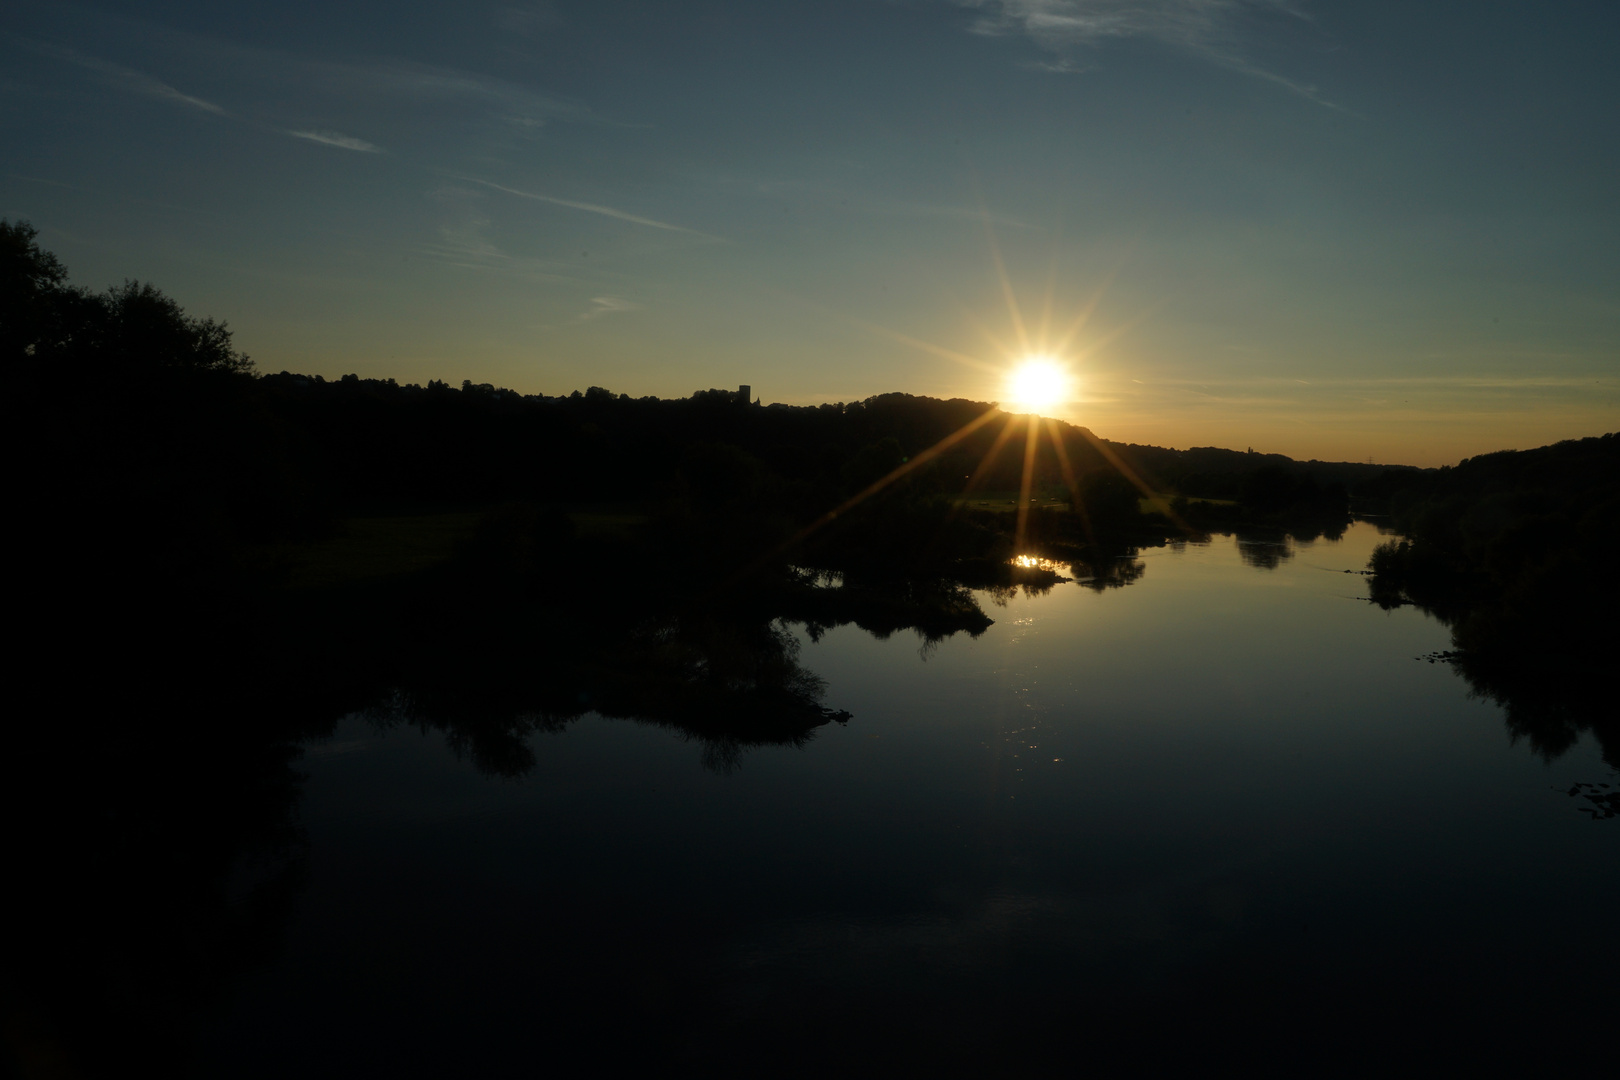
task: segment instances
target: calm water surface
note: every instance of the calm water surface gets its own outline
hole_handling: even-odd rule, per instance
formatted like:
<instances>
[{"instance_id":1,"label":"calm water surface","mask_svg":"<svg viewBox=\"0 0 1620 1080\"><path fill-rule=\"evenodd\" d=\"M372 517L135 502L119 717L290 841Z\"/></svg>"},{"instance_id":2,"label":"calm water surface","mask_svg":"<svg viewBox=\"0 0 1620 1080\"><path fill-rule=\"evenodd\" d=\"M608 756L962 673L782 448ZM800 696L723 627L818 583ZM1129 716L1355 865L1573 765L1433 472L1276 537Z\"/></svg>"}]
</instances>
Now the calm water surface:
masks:
<instances>
[{"instance_id":1,"label":"calm water surface","mask_svg":"<svg viewBox=\"0 0 1620 1080\"><path fill-rule=\"evenodd\" d=\"M1137 582L1099 592L1075 583L985 606L997 623L977 640L961 635L924 650L910 633L880 641L851 626L804 644L801 662L828 681L827 704L854 714L801 748L752 749L734 758L650 726L591 718L533 740L539 764L519 781L485 777L434 733L346 720L332 739L308 746L302 816L312 851L309 878L276 963L251 975L207 1036L209 1068L220 1075L531 1075L639 1064L691 1072L812 1073L921 1066L952 1071L1147 1073L1228 1062L1299 1075L1478 1059L1566 1067L1602 1057L1617 998L1620 822L1589 821L1557 787L1614 779L1590 739L1550 764L1508 741L1499 707L1473 697L1448 666L1415 659L1450 646L1445 627L1412 609L1377 610L1358 575L1379 535L1359 523L1341 541L1245 550L1231 539L1145 552Z\"/></svg>"}]
</instances>

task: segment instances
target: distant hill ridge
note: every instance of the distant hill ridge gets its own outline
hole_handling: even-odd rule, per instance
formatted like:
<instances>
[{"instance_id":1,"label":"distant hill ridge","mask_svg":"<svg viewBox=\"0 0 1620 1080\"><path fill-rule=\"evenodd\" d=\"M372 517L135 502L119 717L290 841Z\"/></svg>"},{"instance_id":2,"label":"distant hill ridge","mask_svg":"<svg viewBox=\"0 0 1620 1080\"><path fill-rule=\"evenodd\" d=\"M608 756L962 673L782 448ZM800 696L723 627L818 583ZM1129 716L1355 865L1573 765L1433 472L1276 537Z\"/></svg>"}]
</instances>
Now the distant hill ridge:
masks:
<instances>
[{"instance_id":1,"label":"distant hill ridge","mask_svg":"<svg viewBox=\"0 0 1620 1080\"><path fill-rule=\"evenodd\" d=\"M348 375L339 380L282 372L258 380L283 410L301 414L317 427L346 413L346 422L377 426L363 440L328 431L326 438L368 459L421 422L469 429L449 456L464 457L471 445L530 441L544 430L573 430L588 440L606 440L596 464L582 463L594 486L609 482L600 465L638 444L658 462L679 446L694 441L719 441L738 446L789 479L803 479L819 465L838 474L853 455L904 460L925 451L993 411L997 414L948 452L936 469L945 490L960 490L971 479L976 490L1009 490L1021 486L1026 436L1004 437L1009 423L1023 428L1024 415L999 409L991 402L885 393L858 401L805 405L744 406L733 390L699 390L684 398L631 397L599 387L552 397L464 381L459 390L435 379L424 386ZM1424 472L1414 466L1293 459L1284 455L1201 446L1184 450L1102 439L1087 427L1043 419L1032 476L1035 486L1048 489L1064 483L1062 459L1055 454L1051 432L1056 432L1075 474L1113 467L1109 457L1117 458L1158 491L1208 498L1240 498L1245 477L1262 470L1280 470L1325 487L1351 488L1389 473ZM888 454L876 445L892 438L894 445ZM578 490L569 497L590 497Z\"/></svg>"}]
</instances>

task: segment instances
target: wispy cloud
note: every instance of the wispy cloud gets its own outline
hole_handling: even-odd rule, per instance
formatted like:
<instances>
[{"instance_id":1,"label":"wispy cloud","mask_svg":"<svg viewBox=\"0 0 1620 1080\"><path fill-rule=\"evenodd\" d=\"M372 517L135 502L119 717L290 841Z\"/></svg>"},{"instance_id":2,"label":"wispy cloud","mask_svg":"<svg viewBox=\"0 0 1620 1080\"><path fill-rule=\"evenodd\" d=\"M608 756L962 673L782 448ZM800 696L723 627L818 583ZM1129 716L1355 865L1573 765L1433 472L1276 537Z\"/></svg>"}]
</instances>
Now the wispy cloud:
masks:
<instances>
[{"instance_id":1,"label":"wispy cloud","mask_svg":"<svg viewBox=\"0 0 1620 1080\"><path fill-rule=\"evenodd\" d=\"M901 217L946 219L977 227L986 225L1023 230L1039 228L1034 223L980 207L916 201L885 197L857 185L797 177L761 176L742 173L702 172L689 174L706 184L721 187L743 198L767 200L778 205L789 205L827 214L870 214Z\"/></svg>"},{"instance_id":2,"label":"wispy cloud","mask_svg":"<svg viewBox=\"0 0 1620 1080\"><path fill-rule=\"evenodd\" d=\"M950 0L957 6L979 11L971 32L989 36L1023 35L1058 58L1053 61L1036 61L1025 66L1053 72L1075 72L1085 68L1073 58L1078 51L1121 38L1148 38L1198 54L1213 63L1268 81L1324 106L1337 109L1337 105L1323 98L1315 87L1262 68L1248 59L1243 50L1244 38L1256 20L1271 14L1305 18L1295 0Z\"/></svg>"},{"instance_id":3,"label":"wispy cloud","mask_svg":"<svg viewBox=\"0 0 1620 1080\"><path fill-rule=\"evenodd\" d=\"M592 306L578 316L579 321L591 321L604 316L634 310L640 306L623 298L614 296L592 297L591 302Z\"/></svg>"},{"instance_id":4,"label":"wispy cloud","mask_svg":"<svg viewBox=\"0 0 1620 1080\"><path fill-rule=\"evenodd\" d=\"M116 87L130 92L217 115L227 115L226 110L215 104L187 94L164 82L138 71L69 49L45 43L25 40L25 44L34 51L97 73Z\"/></svg>"},{"instance_id":5,"label":"wispy cloud","mask_svg":"<svg viewBox=\"0 0 1620 1080\"><path fill-rule=\"evenodd\" d=\"M294 137L348 150L369 153L383 153L382 147L358 138L331 131L294 131L290 130L285 133Z\"/></svg>"},{"instance_id":6,"label":"wispy cloud","mask_svg":"<svg viewBox=\"0 0 1620 1080\"><path fill-rule=\"evenodd\" d=\"M70 49L41 42L25 41L27 46L37 52L96 73L119 89L224 117L232 116L224 108L206 100L184 93L172 86L142 72ZM371 142L335 131L319 130L285 130L286 135L351 151L369 153L384 153L383 148Z\"/></svg>"},{"instance_id":7,"label":"wispy cloud","mask_svg":"<svg viewBox=\"0 0 1620 1080\"><path fill-rule=\"evenodd\" d=\"M657 229L699 236L709 239L719 239L701 231L633 214L607 206L566 199L517 189L471 177L459 177L464 181L479 184L485 187L519 197L538 201L605 216Z\"/></svg>"},{"instance_id":8,"label":"wispy cloud","mask_svg":"<svg viewBox=\"0 0 1620 1080\"><path fill-rule=\"evenodd\" d=\"M479 207L486 195L465 187L445 186L432 193L431 197L443 206L446 218L438 228L441 243L418 248L419 252L465 269L487 269L510 266L512 259L489 238L488 231L492 223Z\"/></svg>"},{"instance_id":9,"label":"wispy cloud","mask_svg":"<svg viewBox=\"0 0 1620 1080\"><path fill-rule=\"evenodd\" d=\"M1068 57L1059 57L1051 60L1027 60L1019 62L1019 66L1031 70L1041 71L1060 74L1069 74L1083 72L1091 69L1090 65L1081 64Z\"/></svg>"},{"instance_id":10,"label":"wispy cloud","mask_svg":"<svg viewBox=\"0 0 1620 1080\"><path fill-rule=\"evenodd\" d=\"M575 277L557 272L565 268L556 261L513 254L501 249L490 236L495 224L484 211L488 196L486 192L469 187L450 184L431 192L428 196L443 209L438 231L438 242L414 245L412 253L458 269L496 273L537 282L558 283L565 282L585 288L601 288L600 284L588 284Z\"/></svg>"},{"instance_id":11,"label":"wispy cloud","mask_svg":"<svg viewBox=\"0 0 1620 1080\"><path fill-rule=\"evenodd\" d=\"M590 118L590 109L511 81L469 72L400 61L366 61L348 62L293 60L267 53L254 56L268 76L285 80L290 76L301 85L321 89L350 100L387 99L393 102L478 102L495 109L510 120L528 126L540 126L554 120L580 121Z\"/></svg>"},{"instance_id":12,"label":"wispy cloud","mask_svg":"<svg viewBox=\"0 0 1620 1080\"><path fill-rule=\"evenodd\" d=\"M255 47L97 10L71 8L76 34L107 40L114 52L133 47L143 56L164 58L166 71L189 71L215 85L229 85L250 116L311 114L311 102L320 101L320 115L382 108L397 116L403 108L412 110L424 121L470 129L486 137L498 131L522 137L555 122L611 123L576 101L550 94L534 85L479 72L377 56L320 56ZM134 91L210 112L226 111L147 75L56 45L24 40L38 52L94 70ZM505 17L530 28L540 27L548 18L546 4L514 5Z\"/></svg>"}]
</instances>

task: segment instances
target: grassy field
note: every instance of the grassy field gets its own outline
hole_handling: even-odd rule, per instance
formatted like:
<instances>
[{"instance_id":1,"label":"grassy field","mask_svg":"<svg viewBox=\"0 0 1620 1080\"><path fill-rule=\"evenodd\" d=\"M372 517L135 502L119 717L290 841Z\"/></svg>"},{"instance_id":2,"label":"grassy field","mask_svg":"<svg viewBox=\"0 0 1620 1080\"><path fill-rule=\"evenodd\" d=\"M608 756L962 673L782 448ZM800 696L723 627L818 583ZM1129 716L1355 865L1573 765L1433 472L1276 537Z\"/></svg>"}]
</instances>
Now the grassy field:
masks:
<instances>
[{"instance_id":1,"label":"grassy field","mask_svg":"<svg viewBox=\"0 0 1620 1080\"><path fill-rule=\"evenodd\" d=\"M321 588L417 573L453 558L457 543L471 536L487 511L475 510L432 514L358 516L346 519L332 537L312 542L271 545L254 549L249 555L251 563L281 573L284 587L295 589ZM559 507L572 519L582 536L621 536L648 520L639 506L628 504L590 504Z\"/></svg>"},{"instance_id":2,"label":"grassy field","mask_svg":"<svg viewBox=\"0 0 1620 1080\"><path fill-rule=\"evenodd\" d=\"M582 536L624 536L648 521L648 515L642 505L634 503L591 504L565 505L560 507L574 523Z\"/></svg>"},{"instance_id":3,"label":"grassy field","mask_svg":"<svg viewBox=\"0 0 1620 1080\"><path fill-rule=\"evenodd\" d=\"M1019 492L975 492L970 495L955 497L954 502L965 509L1006 512L1017 510L1019 503ZM1031 505L1060 510L1069 510L1069 499L1067 493L1057 494L1042 492L1031 495Z\"/></svg>"},{"instance_id":4,"label":"grassy field","mask_svg":"<svg viewBox=\"0 0 1620 1080\"><path fill-rule=\"evenodd\" d=\"M414 574L451 558L457 542L471 535L483 515L479 511L424 515L357 517L346 519L333 537L308 543L282 544L254 550L254 560L283 573L283 585L293 589L320 588L366 580Z\"/></svg>"},{"instance_id":5,"label":"grassy field","mask_svg":"<svg viewBox=\"0 0 1620 1080\"><path fill-rule=\"evenodd\" d=\"M1019 496L1017 492L976 492L971 495L955 497L955 503L962 508L998 512L1012 512L1019 508ZM1139 499L1138 503L1141 513L1170 517L1170 504L1173 494L1163 493ZM1069 511L1070 505L1068 493L1041 492L1032 496L1030 505L1052 510ZM1187 502L1217 505L1236 505L1235 500L1189 497Z\"/></svg>"}]
</instances>

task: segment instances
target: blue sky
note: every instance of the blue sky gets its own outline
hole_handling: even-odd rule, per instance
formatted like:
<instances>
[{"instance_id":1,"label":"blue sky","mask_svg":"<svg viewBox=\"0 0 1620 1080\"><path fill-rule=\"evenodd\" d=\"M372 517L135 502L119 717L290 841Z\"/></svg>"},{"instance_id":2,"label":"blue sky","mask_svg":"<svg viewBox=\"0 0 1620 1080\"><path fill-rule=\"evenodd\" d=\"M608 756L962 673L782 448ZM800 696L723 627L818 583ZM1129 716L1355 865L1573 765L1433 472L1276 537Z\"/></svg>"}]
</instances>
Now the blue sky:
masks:
<instances>
[{"instance_id":1,"label":"blue sky","mask_svg":"<svg viewBox=\"0 0 1620 1080\"><path fill-rule=\"evenodd\" d=\"M657 3L155 2L114 4L7 3L0 57L0 215L32 221L82 284L149 278L196 313L225 318L264 370L490 382L552 395L595 384L639 396L750 382L766 401L850 400L887 391L999 399L1006 367L1028 352L1057 352L1077 377L1075 398L1052 411L1109 437L1171 445L1235 445L1315 457L1437 462L1620 428L1620 68L1609 55L1620 21L1614 5L1183 0L852 0Z\"/></svg>"}]
</instances>

